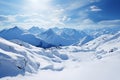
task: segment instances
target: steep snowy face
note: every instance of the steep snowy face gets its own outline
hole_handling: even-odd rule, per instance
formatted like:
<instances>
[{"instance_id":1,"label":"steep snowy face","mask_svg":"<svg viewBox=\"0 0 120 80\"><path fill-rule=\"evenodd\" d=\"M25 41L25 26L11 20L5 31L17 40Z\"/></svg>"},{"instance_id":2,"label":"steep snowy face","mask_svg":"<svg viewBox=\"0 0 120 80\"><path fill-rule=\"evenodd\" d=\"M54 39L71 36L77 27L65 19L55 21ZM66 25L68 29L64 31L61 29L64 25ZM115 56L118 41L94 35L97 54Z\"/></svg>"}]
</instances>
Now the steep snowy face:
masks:
<instances>
[{"instance_id":1,"label":"steep snowy face","mask_svg":"<svg viewBox=\"0 0 120 80\"><path fill-rule=\"evenodd\" d=\"M25 32L21 29L20 29L16 26L13 28L3 30L0 32L0 36L4 38L10 40L8 39L13 39L21 36L19 35Z\"/></svg>"},{"instance_id":2,"label":"steep snowy face","mask_svg":"<svg viewBox=\"0 0 120 80\"><path fill-rule=\"evenodd\" d=\"M38 27L34 27L34 26L27 31L30 32L32 34L36 35L41 33L45 31L44 29Z\"/></svg>"},{"instance_id":3,"label":"steep snowy face","mask_svg":"<svg viewBox=\"0 0 120 80\"><path fill-rule=\"evenodd\" d=\"M47 37L56 35L52 29L48 29L48 30L40 34L43 35L45 36L43 37Z\"/></svg>"},{"instance_id":4,"label":"steep snowy face","mask_svg":"<svg viewBox=\"0 0 120 80\"><path fill-rule=\"evenodd\" d=\"M42 39L47 41L49 42L52 41L50 42L54 41L55 37L56 39L60 37L51 29L48 29L48 30L44 32L39 35Z\"/></svg>"},{"instance_id":5,"label":"steep snowy face","mask_svg":"<svg viewBox=\"0 0 120 80\"><path fill-rule=\"evenodd\" d=\"M72 41L74 40L68 40L64 38L59 35L56 34L52 29L48 29L48 30L40 34L39 37L45 41L54 45L59 46L63 46L72 44Z\"/></svg>"},{"instance_id":6,"label":"steep snowy face","mask_svg":"<svg viewBox=\"0 0 120 80\"><path fill-rule=\"evenodd\" d=\"M78 43L78 42L83 40L84 37L86 39L80 44L83 44L93 39L92 36L89 35L82 31L74 29L64 28L61 32L60 36L64 37L62 38L70 39L74 41L73 44Z\"/></svg>"},{"instance_id":7,"label":"steep snowy face","mask_svg":"<svg viewBox=\"0 0 120 80\"><path fill-rule=\"evenodd\" d=\"M58 28L52 28L54 32L63 37L67 39L77 39L77 40L86 36L87 34L83 31L69 28L60 28L62 29Z\"/></svg>"},{"instance_id":8,"label":"steep snowy face","mask_svg":"<svg viewBox=\"0 0 120 80\"><path fill-rule=\"evenodd\" d=\"M86 36L87 34L86 33L82 31L78 31L74 29L64 28L61 33L61 37L62 35L65 39L66 37L72 39L77 39L77 40ZM65 36L68 35L70 37Z\"/></svg>"},{"instance_id":9,"label":"steep snowy face","mask_svg":"<svg viewBox=\"0 0 120 80\"><path fill-rule=\"evenodd\" d=\"M4 30L0 32L0 37L2 37L8 40L18 39L22 41L26 42L35 46L41 47L45 48L53 46L53 45L50 44L45 42L45 41L42 40L38 38L34 35L27 33L28 32L17 27L12 28L7 30Z\"/></svg>"}]
</instances>

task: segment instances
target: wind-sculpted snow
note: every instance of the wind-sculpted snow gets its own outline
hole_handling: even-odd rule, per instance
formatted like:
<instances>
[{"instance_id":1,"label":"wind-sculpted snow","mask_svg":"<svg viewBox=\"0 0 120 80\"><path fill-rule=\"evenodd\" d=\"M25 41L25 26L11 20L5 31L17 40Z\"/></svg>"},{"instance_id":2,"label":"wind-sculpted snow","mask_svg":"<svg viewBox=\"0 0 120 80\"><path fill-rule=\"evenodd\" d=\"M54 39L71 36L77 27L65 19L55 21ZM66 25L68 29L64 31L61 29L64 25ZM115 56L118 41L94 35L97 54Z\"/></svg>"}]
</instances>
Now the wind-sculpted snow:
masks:
<instances>
[{"instance_id":1,"label":"wind-sculpted snow","mask_svg":"<svg viewBox=\"0 0 120 80\"><path fill-rule=\"evenodd\" d=\"M18 40L14 40L13 43L2 38L0 38L0 77L9 76L15 76L19 74L20 74L24 75L25 73L26 72L33 73L37 72L38 68L39 69L45 70L43 69L59 70L58 71L63 69L63 66L56 67L58 64L59 66L62 61L63 60L67 60L68 58L68 56L64 54L60 54L60 53L56 51L46 50L39 48L35 47L24 42Z\"/></svg>"}]
</instances>

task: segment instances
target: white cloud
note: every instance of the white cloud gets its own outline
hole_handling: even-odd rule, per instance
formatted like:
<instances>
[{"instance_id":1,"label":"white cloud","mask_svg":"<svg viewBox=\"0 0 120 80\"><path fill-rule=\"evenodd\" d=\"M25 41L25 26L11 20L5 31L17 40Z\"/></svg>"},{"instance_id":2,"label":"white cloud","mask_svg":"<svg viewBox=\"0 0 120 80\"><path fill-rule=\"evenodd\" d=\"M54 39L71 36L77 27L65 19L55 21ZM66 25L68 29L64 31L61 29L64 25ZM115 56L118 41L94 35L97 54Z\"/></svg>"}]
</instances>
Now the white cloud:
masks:
<instances>
[{"instance_id":1,"label":"white cloud","mask_svg":"<svg viewBox=\"0 0 120 80\"><path fill-rule=\"evenodd\" d=\"M89 0L91 3L98 2L101 0Z\"/></svg>"},{"instance_id":2,"label":"white cloud","mask_svg":"<svg viewBox=\"0 0 120 80\"><path fill-rule=\"evenodd\" d=\"M61 26L65 26L69 25L65 22L70 21L74 20L73 19L69 17L69 14L65 14L65 12L67 12L69 10L73 10L83 6L89 3L88 2L87 0L82 1L84 0L82 0L68 1L68 5L67 3L63 5L66 5L67 4L66 8L65 6L64 8L61 4L59 7L56 7L56 5L51 5L51 2L54 0L21 0L26 2L23 2L25 3L20 6L17 6L17 4L13 4L12 2L10 3L5 2L3 3L10 6L17 7L19 9L20 7L20 12L17 13L19 14L14 15L10 15L6 16L8 17L8 20L5 22L9 23L10 26L16 26L14 25L22 26L24 29L24 25L27 29L27 27L36 25L37 26L42 26L40 25L47 27ZM74 21L76 21L77 25L79 20L80 19L75 19ZM82 15L83 15L84 14L79 14ZM72 24L73 26L72 22L70 25ZM80 16L82 17L84 16Z\"/></svg>"},{"instance_id":3,"label":"white cloud","mask_svg":"<svg viewBox=\"0 0 120 80\"><path fill-rule=\"evenodd\" d=\"M2 4L3 4L15 7L21 7L21 12L17 13L19 14L11 15L1 15L6 18L5 19L4 22L1 22L1 26L10 26L12 27L18 25L16 26L20 26L24 28L29 28L33 26L38 26L46 28L58 26L66 27L81 28L81 29L88 28L95 28L108 27L113 26L120 25L120 20L110 20L102 21L98 23L94 23L92 20L88 19L86 19L87 15L88 15L85 10L80 11L78 10L76 15L80 16L77 18L71 18L71 17L68 12L84 6L84 5L89 4L89 1L92 2L96 2L100 0L81 0L70 1L70 3L63 4L67 6L63 7L64 6L60 5L56 7L56 5L52 5L50 4L52 0L23 0L26 1L22 6L18 6L15 4L2 2ZM90 6L90 11L94 11L95 12L103 10L94 5L92 6ZM8 25L4 24L6 23L10 25Z\"/></svg>"},{"instance_id":4,"label":"white cloud","mask_svg":"<svg viewBox=\"0 0 120 80\"><path fill-rule=\"evenodd\" d=\"M63 5L67 5L64 7L65 6L60 6L62 7L66 10L68 11L69 10L74 10L84 6L90 3L89 2L88 0L72 0L67 3Z\"/></svg>"},{"instance_id":5,"label":"white cloud","mask_svg":"<svg viewBox=\"0 0 120 80\"><path fill-rule=\"evenodd\" d=\"M106 26L120 26L120 20L105 20L98 23L98 24Z\"/></svg>"},{"instance_id":6,"label":"white cloud","mask_svg":"<svg viewBox=\"0 0 120 80\"><path fill-rule=\"evenodd\" d=\"M83 23L82 21L78 26L78 28L85 29L85 28L92 29L100 28L109 27L113 27L120 26L120 20L107 20L101 21L97 23L96 23L89 19L85 19L84 21L83 19Z\"/></svg>"},{"instance_id":7,"label":"white cloud","mask_svg":"<svg viewBox=\"0 0 120 80\"><path fill-rule=\"evenodd\" d=\"M0 22L15 22L16 20L15 16L9 15L0 15L0 16L2 20L0 20Z\"/></svg>"},{"instance_id":8,"label":"white cloud","mask_svg":"<svg viewBox=\"0 0 120 80\"><path fill-rule=\"evenodd\" d=\"M25 0L25 1L22 8L23 13L31 14L32 13L42 13L40 14L45 13L50 11L54 8L50 5L51 1L52 0Z\"/></svg>"},{"instance_id":9,"label":"white cloud","mask_svg":"<svg viewBox=\"0 0 120 80\"><path fill-rule=\"evenodd\" d=\"M63 15L64 9L60 8L62 9L59 9L51 5L50 4L51 0L34 0L36 1L32 0L26 0L26 4L24 4L23 9L22 7L23 13L19 14L16 16L18 20L18 16L19 17L23 19L23 22L18 22L20 21L16 22L16 26L17 24L18 23L20 25L24 24L22 25L26 26L25 25L29 27L30 26L35 26L35 25L39 26L41 25L45 27L52 27L60 25L64 25L63 20Z\"/></svg>"},{"instance_id":10,"label":"white cloud","mask_svg":"<svg viewBox=\"0 0 120 80\"><path fill-rule=\"evenodd\" d=\"M35 6L39 8L36 8L40 10L35 10L30 7L27 5L23 7L23 12L24 13L21 13L13 15L9 15L5 16L7 15L1 15L3 16L8 19L3 21L6 22L11 26L13 26L11 27L18 25L16 26L20 26L24 28L24 27L27 28L34 26L39 26L48 27L52 27L60 25L64 25L65 24L61 21L63 21L63 17L62 15L64 11L64 9L59 9L52 7L54 6L47 5L47 2L51 1L49 0L45 0L47 1L41 0L41 4L43 5L38 4L41 6ZM41 9L41 7L44 7L45 5L46 9ZM3 26L7 26L5 25L3 24ZM24 7L25 7L27 8L24 9Z\"/></svg>"},{"instance_id":11,"label":"white cloud","mask_svg":"<svg viewBox=\"0 0 120 80\"><path fill-rule=\"evenodd\" d=\"M90 10L95 12L99 11L101 11L103 10L98 7L94 5L92 6L90 6Z\"/></svg>"}]
</instances>

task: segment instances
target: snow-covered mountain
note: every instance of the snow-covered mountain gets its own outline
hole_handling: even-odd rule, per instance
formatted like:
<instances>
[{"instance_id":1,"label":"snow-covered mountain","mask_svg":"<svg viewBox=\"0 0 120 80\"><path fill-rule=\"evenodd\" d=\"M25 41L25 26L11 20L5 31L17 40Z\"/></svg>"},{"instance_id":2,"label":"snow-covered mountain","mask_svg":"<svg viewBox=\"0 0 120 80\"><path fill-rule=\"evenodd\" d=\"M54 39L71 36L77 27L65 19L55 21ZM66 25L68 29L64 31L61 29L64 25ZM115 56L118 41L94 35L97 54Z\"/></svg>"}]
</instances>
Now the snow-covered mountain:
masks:
<instances>
[{"instance_id":1,"label":"snow-covered mountain","mask_svg":"<svg viewBox=\"0 0 120 80\"><path fill-rule=\"evenodd\" d=\"M112 50L117 49L119 49L120 45L119 47L120 43L119 45L120 37L120 32L115 33L117 34L106 34L102 35L95 39L90 41L90 42L87 43L82 46L82 49L89 50L91 50L96 51L97 49L97 51L101 53L105 51L107 50L105 49L109 49L107 52L107 53ZM98 50L99 50L100 51L98 51Z\"/></svg>"},{"instance_id":2,"label":"snow-covered mountain","mask_svg":"<svg viewBox=\"0 0 120 80\"><path fill-rule=\"evenodd\" d=\"M64 46L72 45L73 44L77 42L82 39L82 38L87 37L86 39L87 40L82 43L83 44L87 42L92 39L92 37L87 35L86 33L82 31L78 31L74 29L64 28L58 29L60 28L52 28L50 29L49 29L46 31L38 35L40 38L49 43L59 46L59 45Z\"/></svg>"},{"instance_id":3,"label":"snow-covered mountain","mask_svg":"<svg viewBox=\"0 0 120 80\"><path fill-rule=\"evenodd\" d=\"M116 26L111 27L113 26L109 27L107 27L95 29L85 29L84 31L88 34L94 37L95 38L101 36L99 35L110 34L114 34L118 32L119 30L120 32L120 30L119 26L114 27Z\"/></svg>"},{"instance_id":4,"label":"snow-covered mountain","mask_svg":"<svg viewBox=\"0 0 120 80\"><path fill-rule=\"evenodd\" d=\"M30 32L32 34L36 35L41 33L45 31L43 28L41 28L33 26L34 27L32 27L27 31Z\"/></svg>"},{"instance_id":5,"label":"snow-covered mountain","mask_svg":"<svg viewBox=\"0 0 120 80\"><path fill-rule=\"evenodd\" d=\"M120 32L117 33L113 35L112 36L112 37L108 38L110 39L107 39L105 43L98 46L96 50L97 54L101 54L112 53L120 49Z\"/></svg>"},{"instance_id":6,"label":"snow-covered mountain","mask_svg":"<svg viewBox=\"0 0 120 80\"><path fill-rule=\"evenodd\" d=\"M56 28L52 28L53 31L59 35L65 38L70 39L77 39L77 40L86 36L88 35L83 31L70 28L60 28L54 27Z\"/></svg>"},{"instance_id":7,"label":"snow-covered mountain","mask_svg":"<svg viewBox=\"0 0 120 80\"><path fill-rule=\"evenodd\" d=\"M85 37L85 39L81 44L81 45L86 43L93 39L93 37L87 34L83 31L69 28L64 28L59 31L57 31L60 35L61 36L64 38L74 40L73 44L77 42L82 41Z\"/></svg>"},{"instance_id":8,"label":"snow-covered mountain","mask_svg":"<svg viewBox=\"0 0 120 80\"><path fill-rule=\"evenodd\" d=\"M16 27L11 28L6 30L2 30L0 33L0 37L2 37L8 40L18 39L19 40L26 42L35 46L46 48L53 46L53 45L50 44L45 42L45 41L42 40L38 38L34 35L30 34L26 31L21 29L16 26Z\"/></svg>"},{"instance_id":9,"label":"snow-covered mountain","mask_svg":"<svg viewBox=\"0 0 120 80\"><path fill-rule=\"evenodd\" d=\"M109 39L113 36L110 34L104 34L106 35L101 35L101 36L90 41L82 46L84 48L82 49L91 50L96 50L96 48L102 44L103 44L109 40L107 39Z\"/></svg>"},{"instance_id":10,"label":"snow-covered mountain","mask_svg":"<svg viewBox=\"0 0 120 80\"><path fill-rule=\"evenodd\" d=\"M72 39L76 39L77 40L82 38L88 35L84 32L79 30L74 29L64 28L63 29L61 33L61 36L65 38Z\"/></svg>"},{"instance_id":11,"label":"snow-covered mountain","mask_svg":"<svg viewBox=\"0 0 120 80\"><path fill-rule=\"evenodd\" d=\"M63 77L62 80L70 79L71 80L75 79L94 80L111 80L116 79L114 80L119 80L120 78L119 73L120 75L120 68L119 70L120 64L120 32L116 32L118 33L110 34L104 34L96 38L92 38L92 37L88 35L88 37L85 36L76 43L76 44L69 46L54 47L46 49L36 47L19 39L9 39L9 41L2 38L0 38L0 79L3 80L22 80L20 79L27 80L39 80L37 79L46 80L51 80L55 79L57 80L61 80L61 77ZM63 41L65 37L61 37L61 34L63 29L61 29L61 32L57 33L52 29L46 30L48 31L43 32L41 36L47 40L48 39L49 40L53 39L53 42L58 42L59 39ZM28 34L23 30L19 29L21 30L15 29L18 33L23 35ZM67 35L72 36L77 31L73 31L69 32L65 31ZM5 30L1 32L7 32L5 31L12 33L10 32L14 30L8 29L10 30ZM18 37L22 37L20 35L13 33L16 35L18 35ZM9 35L8 38L12 38ZM68 40L72 38L70 36ZM13 76L12 78L7 76ZM32 73L36 73L37 74L32 74ZM88 76L89 78L85 77ZM58 40L55 39L57 38Z\"/></svg>"},{"instance_id":12,"label":"snow-covered mountain","mask_svg":"<svg viewBox=\"0 0 120 80\"><path fill-rule=\"evenodd\" d=\"M8 40L18 39L19 40L26 42L35 46L46 48L52 47L55 46L66 46L74 44L80 42L81 44L81 45L86 43L93 39L93 38L85 33L85 32L73 29L65 28L60 28L62 29L56 28L52 28L45 31L43 30L45 29L40 29L37 27L33 27L28 30L29 31L21 29L16 26L16 27L5 30L0 31L0 37L2 37ZM85 38L85 39L83 42L82 40Z\"/></svg>"},{"instance_id":13,"label":"snow-covered mountain","mask_svg":"<svg viewBox=\"0 0 120 80\"><path fill-rule=\"evenodd\" d=\"M45 41L49 43L53 44L57 46L64 46L69 45L73 43L73 40L69 40L64 38L59 35L56 34L52 29L48 29L48 30L40 34L39 37Z\"/></svg>"}]
</instances>

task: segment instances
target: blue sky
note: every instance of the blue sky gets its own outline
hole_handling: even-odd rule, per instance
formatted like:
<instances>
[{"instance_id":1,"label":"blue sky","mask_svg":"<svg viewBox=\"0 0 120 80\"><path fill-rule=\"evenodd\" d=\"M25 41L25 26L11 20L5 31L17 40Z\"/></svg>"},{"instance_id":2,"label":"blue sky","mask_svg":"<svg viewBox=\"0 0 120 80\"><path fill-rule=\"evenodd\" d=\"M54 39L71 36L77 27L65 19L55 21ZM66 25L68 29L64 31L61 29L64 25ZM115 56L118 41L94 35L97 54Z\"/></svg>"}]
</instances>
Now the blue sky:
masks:
<instances>
[{"instance_id":1,"label":"blue sky","mask_svg":"<svg viewBox=\"0 0 120 80\"><path fill-rule=\"evenodd\" d=\"M120 24L120 0L0 0L0 28L6 28L10 27L19 26L23 28L29 28L33 26L37 26L45 28L56 27L67 27L83 29L86 28L98 28L102 27L119 26Z\"/></svg>"}]
</instances>

